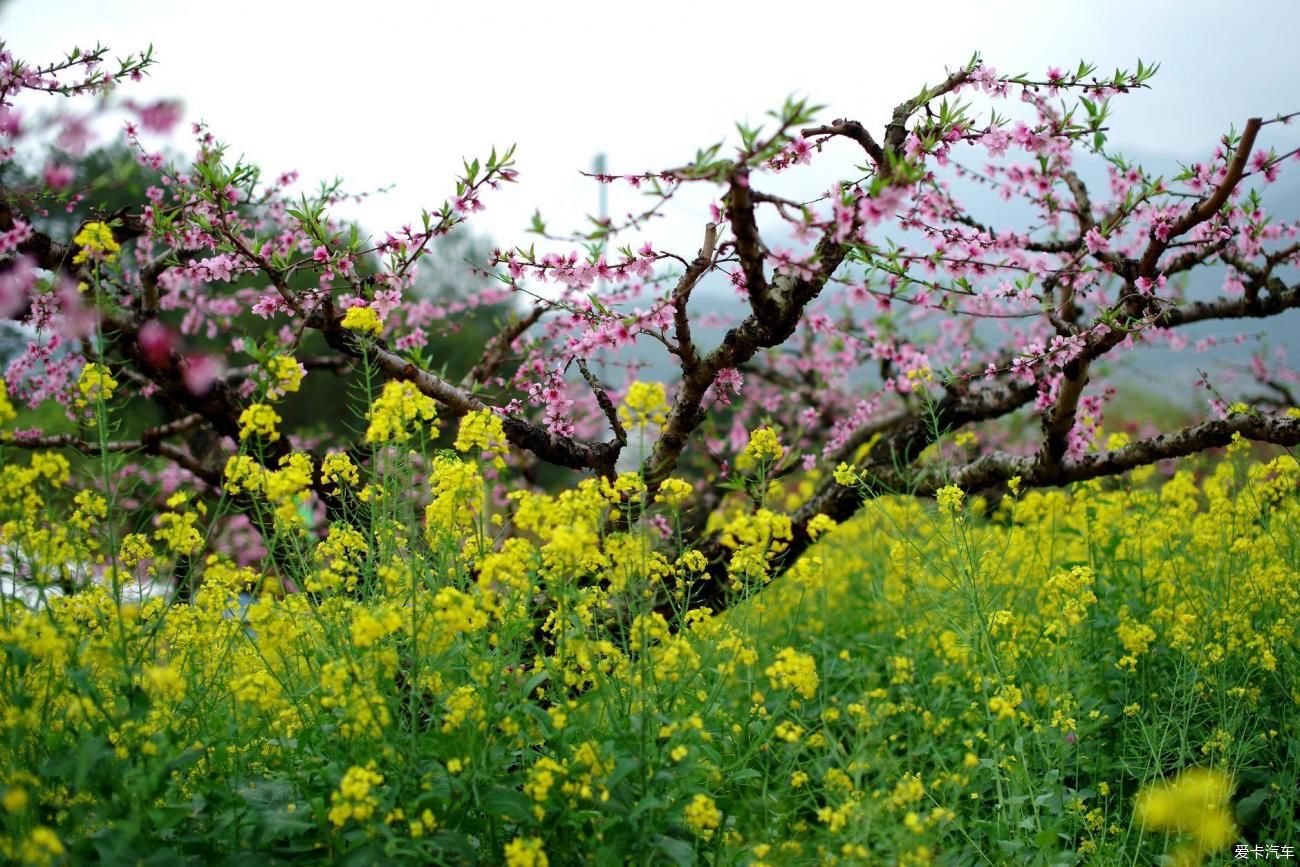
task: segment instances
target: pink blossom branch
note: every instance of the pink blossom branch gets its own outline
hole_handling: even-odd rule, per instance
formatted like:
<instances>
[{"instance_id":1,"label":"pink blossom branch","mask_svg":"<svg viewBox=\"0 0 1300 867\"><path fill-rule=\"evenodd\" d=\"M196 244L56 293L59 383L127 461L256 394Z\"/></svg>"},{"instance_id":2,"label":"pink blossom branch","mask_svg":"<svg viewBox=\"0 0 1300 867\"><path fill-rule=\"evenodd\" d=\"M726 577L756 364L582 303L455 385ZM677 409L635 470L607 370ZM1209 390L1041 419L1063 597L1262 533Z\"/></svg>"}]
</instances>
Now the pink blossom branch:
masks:
<instances>
[{"instance_id":1,"label":"pink blossom branch","mask_svg":"<svg viewBox=\"0 0 1300 867\"><path fill-rule=\"evenodd\" d=\"M1235 153L1223 178L1211 194L1190 209L1170 227L1166 239L1162 240L1153 234L1147 248L1137 265L1136 276L1152 279L1156 276L1157 265L1160 255L1169 247L1169 242L1209 219L1218 213L1240 181L1248 163L1249 157L1262 123L1261 118L1255 117L1248 120L1237 144Z\"/></svg>"},{"instance_id":2,"label":"pink blossom branch","mask_svg":"<svg viewBox=\"0 0 1300 867\"><path fill-rule=\"evenodd\" d=\"M896 158L902 155L908 132L907 123L917 110L932 100L947 94L971 79L971 69L962 69L953 72L942 82L934 88L927 89L917 96L901 103L894 109L890 123L885 128L884 145Z\"/></svg>"}]
</instances>

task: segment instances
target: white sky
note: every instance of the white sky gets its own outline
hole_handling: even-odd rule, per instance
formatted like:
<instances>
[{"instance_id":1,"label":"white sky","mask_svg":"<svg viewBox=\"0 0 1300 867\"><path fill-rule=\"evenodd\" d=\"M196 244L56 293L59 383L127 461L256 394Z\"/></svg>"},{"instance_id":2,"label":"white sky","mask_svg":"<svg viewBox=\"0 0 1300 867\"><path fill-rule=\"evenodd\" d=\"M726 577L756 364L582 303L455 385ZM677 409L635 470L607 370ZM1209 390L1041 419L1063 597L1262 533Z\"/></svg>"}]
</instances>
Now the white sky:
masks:
<instances>
[{"instance_id":1,"label":"white sky","mask_svg":"<svg viewBox=\"0 0 1300 867\"><path fill-rule=\"evenodd\" d=\"M519 186L489 196L475 227L503 244L528 243L523 229L536 206L555 228L575 228L596 206L596 186L576 176L599 150L608 152L611 171L638 171L682 164L700 147L730 134L734 120L756 120L793 92L828 106L823 118L852 117L879 131L891 107L978 50L998 71L1042 74L1050 64L1069 68L1085 57L1105 71L1143 59L1163 64L1153 92L1122 98L1111 127L1114 144L1150 154L1201 156L1227 126L1251 116L1300 109L1292 44L1300 24L1300 4L1191 2L981 3L910 2L760 3L659 2L652 4L533 2L282 2L278 0L13 0L0 7L0 32L15 55L34 62L54 59L75 44L103 43L124 54L153 43L159 63L149 80L122 92L136 97L181 96L189 118L205 118L216 135L272 173L296 167L307 182L340 175L353 192L395 183L395 190L353 212L372 234L417 219L421 207L435 207L448 195L462 156L486 156L491 146L518 143ZM705 215L691 215L690 227L661 227L694 245ZM616 217L638 203L626 190L614 189L610 210Z\"/></svg>"}]
</instances>

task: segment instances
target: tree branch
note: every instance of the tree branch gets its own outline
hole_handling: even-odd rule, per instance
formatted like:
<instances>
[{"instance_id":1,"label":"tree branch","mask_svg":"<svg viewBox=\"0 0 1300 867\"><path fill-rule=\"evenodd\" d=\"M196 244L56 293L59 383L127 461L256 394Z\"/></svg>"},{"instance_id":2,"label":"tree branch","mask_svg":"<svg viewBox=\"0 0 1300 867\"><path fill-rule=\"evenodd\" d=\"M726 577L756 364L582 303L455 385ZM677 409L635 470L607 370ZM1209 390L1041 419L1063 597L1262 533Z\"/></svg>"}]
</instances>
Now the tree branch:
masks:
<instances>
[{"instance_id":1,"label":"tree branch","mask_svg":"<svg viewBox=\"0 0 1300 867\"><path fill-rule=\"evenodd\" d=\"M765 275L765 250L757 229L753 197L749 186L750 180L748 171L740 168L731 179L727 215L731 223L737 253L745 279L746 288L754 314L763 322L773 322L780 314L780 308L771 295Z\"/></svg>"},{"instance_id":2,"label":"tree branch","mask_svg":"<svg viewBox=\"0 0 1300 867\"><path fill-rule=\"evenodd\" d=\"M522 318L513 320L489 342L480 360L462 381L462 387L469 387L475 384L484 385L503 365L515 340L540 320L546 309L539 305Z\"/></svg>"},{"instance_id":3,"label":"tree branch","mask_svg":"<svg viewBox=\"0 0 1300 867\"><path fill-rule=\"evenodd\" d=\"M598 404L609 421L617 443L624 448L628 443L627 433L618 416L616 407L603 386L590 370L587 365L585 359L580 357L576 359L580 372L592 390Z\"/></svg>"},{"instance_id":4,"label":"tree branch","mask_svg":"<svg viewBox=\"0 0 1300 867\"><path fill-rule=\"evenodd\" d=\"M1247 121L1232 160L1229 164L1224 178L1210 195L1202 199L1170 227L1167 237L1162 240L1153 235L1138 264L1137 275L1151 279L1155 277L1159 258L1173 240L1214 216L1222 208L1241 179L1262 122L1257 116Z\"/></svg>"},{"instance_id":5,"label":"tree branch","mask_svg":"<svg viewBox=\"0 0 1300 867\"><path fill-rule=\"evenodd\" d=\"M858 143L880 172L887 172L889 168L887 158L883 149L875 140L871 134L860 122L852 120L835 119L828 125L806 128L801 131L801 135L808 137L820 135L835 136L844 136Z\"/></svg>"},{"instance_id":6,"label":"tree branch","mask_svg":"<svg viewBox=\"0 0 1300 867\"><path fill-rule=\"evenodd\" d=\"M1236 433L1248 440L1288 447L1300 445L1300 419L1277 414L1235 414L1227 419L1212 420L1175 432L1137 441L1117 449L1089 454L1063 461L1054 468L1044 467L1033 458L995 453L983 456L953 473L951 482L964 490L973 491L1002 484L1019 475L1023 487L1058 486L1122 473L1163 460L1187 456L1209 449L1228 445ZM933 493L928 487L920 493Z\"/></svg>"},{"instance_id":7,"label":"tree branch","mask_svg":"<svg viewBox=\"0 0 1300 867\"><path fill-rule=\"evenodd\" d=\"M703 243L696 258L690 263L672 292L674 308L674 325L679 357L684 370L695 369L699 364L699 357L691 335L691 327L688 312L688 306L691 294L697 282L712 265L717 239L717 225L711 222L706 225Z\"/></svg>"}]
</instances>

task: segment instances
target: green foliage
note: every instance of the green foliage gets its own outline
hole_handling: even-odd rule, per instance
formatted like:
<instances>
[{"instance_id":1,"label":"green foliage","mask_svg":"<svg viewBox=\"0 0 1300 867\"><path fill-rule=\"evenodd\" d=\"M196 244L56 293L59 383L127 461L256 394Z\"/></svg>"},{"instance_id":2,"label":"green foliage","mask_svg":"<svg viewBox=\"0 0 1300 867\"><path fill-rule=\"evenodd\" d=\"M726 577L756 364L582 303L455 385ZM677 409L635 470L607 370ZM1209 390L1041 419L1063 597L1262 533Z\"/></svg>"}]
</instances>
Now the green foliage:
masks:
<instances>
[{"instance_id":1,"label":"green foliage","mask_svg":"<svg viewBox=\"0 0 1300 867\"><path fill-rule=\"evenodd\" d=\"M245 568L220 555L194 565L192 600L136 600L132 589L182 556L213 513L182 496L133 549L46 453L0 470L0 517L11 558L41 570L106 556L108 578L28 608L12 601L0 606L2 749L0 847L11 858L55 835L54 861L188 861L496 864L729 864L922 863L1117 864L1238 834L1266 841L1295 837L1298 664L1292 626L1300 615L1300 466L1290 457L1259 464L1238 448L1198 479L1190 466L1159 485L1148 468L1125 480L1009 497L994 505L945 487L935 507L913 498L881 497L849 524L815 523L820 542L770 586L766 567L790 532L768 504L794 508L816 480L769 476L781 447L757 431L736 473L746 480L713 518L734 551L728 574L738 601L725 615L652 609L651 591L668 576L697 576L702 565L651 531L650 515L677 527L680 485L648 504L636 474L551 495L521 491L495 505L482 475L501 436L487 414L468 417L450 451L421 434L398 447L376 441L355 478L338 472L342 508L323 542L306 535L288 475L228 473L230 488L262 502L277 531L265 565ZM1171 825L1135 818L1135 803L1175 797L1159 781L1196 766L1213 769L1233 796L1231 805ZM408 414L390 388L362 392L392 437ZM307 592L283 594L289 573ZM616 512L630 519L629 530L611 530Z\"/></svg>"}]
</instances>

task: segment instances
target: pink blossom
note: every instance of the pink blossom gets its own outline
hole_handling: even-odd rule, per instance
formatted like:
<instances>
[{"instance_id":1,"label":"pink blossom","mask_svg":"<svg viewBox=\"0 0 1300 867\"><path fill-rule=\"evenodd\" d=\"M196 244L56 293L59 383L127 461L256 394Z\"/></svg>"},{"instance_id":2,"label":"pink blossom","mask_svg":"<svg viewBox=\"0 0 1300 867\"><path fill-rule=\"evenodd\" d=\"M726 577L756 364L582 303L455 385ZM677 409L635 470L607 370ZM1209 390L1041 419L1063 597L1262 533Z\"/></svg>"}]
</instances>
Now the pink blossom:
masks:
<instances>
[{"instance_id":1,"label":"pink blossom","mask_svg":"<svg viewBox=\"0 0 1300 867\"><path fill-rule=\"evenodd\" d=\"M149 131L162 134L168 133L180 122L182 114L182 106L180 102L175 100L159 100L151 104L141 105L131 101L126 102L127 107L136 113L142 127Z\"/></svg>"},{"instance_id":2,"label":"pink blossom","mask_svg":"<svg viewBox=\"0 0 1300 867\"><path fill-rule=\"evenodd\" d=\"M914 132L909 134L905 144L905 154L910 160L917 161L922 161L926 153L926 148L921 138Z\"/></svg>"},{"instance_id":3,"label":"pink blossom","mask_svg":"<svg viewBox=\"0 0 1300 867\"><path fill-rule=\"evenodd\" d=\"M729 450L737 453L744 449L748 442L749 438L749 431L746 426L740 415L733 416L732 424L729 430L728 439Z\"/></svg>"},{"instance_id":4,"label":"pink blossom","mask_svg":"<svg viewBox=\"0 0 1300 867\"><path fill-rule=\"evenodd\" d=\"M573 434L574 426L568 414L575 401L566 397L562 368L558 368L549 372L543 382L532 384L529 389L530 400L535 404L540 403L545 407L544 422L551 433L560 436L569 436Z\"/></svg>"},{"instance_id":5,"label":"pink blossom","mask_svg":"<svg viewBox=\"0 0 1300 867\"><path fill-rule=\"evenodd\" d=\"M83 155L92 138L91 131L83 119L70 117L63 120L61 131L55 142L58 147L75 157L79 157Z\"/></svg>"},{"instance_id":6,"label":"pink blossom","mask_svg":"<svg viewBox=\"0 0 1300 867\"><path fill-rule=\"evenodd\" d=\"M1263 173L1266 181L1270 183L1276 181L1279 173L1279 163L1274 152L1257 151L1253 155L1251 161L1252 168L1256 172Z\"/></svg>"},{"instance_id":7,"label":"pink blossom","mask_svg":"<svg viewBox=\"0 0 1300 867\"><path fill-rule=\"evenodd\" d=\"M811 155L812 149L808 142L801 136L797 136L787 145L786 152L795 164L809 164L811 161Z\"/></svg>"},{"instance_id":8,"label":"pink blossom","mask_svg":"<svg viewBox=\"0 0 1300 867\"><path fill-rule=\"evenodd\" d=\"M84 303L82 295L70 281L63 280L55 293L61 315L55 318L54 325L59 334L71 341L83 340L94 334L99 317L94 308Z\"/></svg>"},{"instance_id":9,"label":"pink blossom","mask_svg":"<svg viewBox=\"0 0 1300 867\"><path fill-rule=\"evenodd\" d=\"M1157 279L1153 281L1145 277L1139 277L1135 282L1135 286L1141 294L1149 296L1153 294L1157 288L1163 289L1166 283L1166 277L1163 275L1158 275Z\"/></svg>"},{"instance_id":10,"label":"pink blossom","mask_svg":"<svg viewBox=\"0 0 1300 867\"><path fill-rule=\"evenodd\" d=\"M252 307L252 312L265 320L276 313L287 313L292 311L279 294L273 292L263 295Z\"/></svg>"},{"instance_id":11,"label":"pink blossom","mask_svg":"<svg viewBox=\"0 0 1300 867\"><path fill-rule=\"evenodd\" d=\"M1226 295L1231 296L1237 296L1243 294L1244 290L1244 284L1239 273L1230 269L1225 276L1223 287Z\"/></svg>"},{"instance_id":12,"label":"pink blossom","mask_svg":"<svg viewBox=\"0 0 1300 867\"><path fill-rule=\"evenodd\" d=\"M480 211L484 209L484 205L472 194L454 197L453 204L456 211L463 214Z\"/></svg>"},{"instance_id":13,"label":"pink blossom","mask_svg":"<svg viewBox=\"0 0 1300 867\"><path fill-rule=\"evenodd\" d=\"M381 322L386 320L391 312L401 305L402 297L401 290L396 288L376 290L370 306L374 308Z\"/></svg>"},{"instance_id":14,"label":"pink blossom","mask_svg":"<svg viewBox=\"0 0 1300 867\"><path fill-rule=\"evenodd\" d=\"M716 374L713 384L718 401L723 405L730 405L730 398L729 394L740 395L743 385L743 374L735 368L723 368Z\"/></svg>"},{"instance_id":15,"label":"pink blossom","mask_svg":"<svg viewBox=\"0 0 1300 867\"><path fill-rule=\"evenodd\" d=\"M21 113L15 110L10 105L0 105L0 135L17 138L21 135Z\"/></svg>"},{"instance_id":16,"label":"pink blossom","mask_svg":"<svg viewBox=\"0 0 1300 867\"><path fill-rule=\"evenodd\" d=\"M855 208L836 201L833 210L834 215L835 231L834 236L836 241L842 241L848 238L852 231L855 218Z\"/></svg>"},{"instance_id":17,"label":"pink blossom","mask_svg":"<svg viewBox=\"0 0 1300 867\"><path fill-rule=\"evenodd\" d=\"M9 318L27 305L29 294L35 286L38 276L34 261L28 256L24 255L17 258L10 268L0 273L0 318Z\"/></svg>"},{"instance_id":18,"label":"pink blossom","mask_svg":"<svg viewBox=\"0 0 1300 867\"><path fill-rule=\"evenodd\" d=\"M15 217L12 222L12 227L7 231L0 234L0 255L12 252L24 241L28 240L34 234L30 224Z\"/></svg>"},{"instance_id":19,"label":"pink blossom","mask_svg":"<svg viewBox=\"0 0 1300 867\"><path fill-rule=\"evenodd\" d=\"M75 169L69 165L61 165L51 162L46 164L43 173L44 182L53 190L62 190L68 187L75 177Z\"/></svg>"},{"instance_id":20,"label":"pink blossom","mask_svg":"<svg viewBox=\"0 0 1300 867\"><path fill-rule=\"evenodd\" d=\"M201 396L207 393L221 374L223 366L217 358L209 355L194 354L186 357L182 365L182 378L186 387L192 394Z\"/></svg>"},{"instance_id":21,"label":"pink blossom","mask_svg":"<svg viewBox=\"0 0 1300 867\"><path fill-rule=\"evenodd\" d=\"M999 157L1005 154L1011 140L1010 135L1000 127L990 127L981 137L979 141L987 150L990 157Z\"/></svg>"},{"instance_id":22,"label":"pink blossom","mask_svg":"<svg viewBox=\"0 0 1300 867\"><path fill-rule=\"evenodd\" d=\"M138 341L147 361L151 366L159 368L169 365L173 344L173 338L168 328L156 319L152 319L141 326L138 335Z\"/></svg>"},{"instance_id":23,"label":"pink blossom","mask_svg":"<svg viewBox=\"0 0 1300 867\"><path fill-rule=\"evenodd\" d=\"M971 80L982 90L988 93L994 93L998 91L1000 83L998 80L995 68L983 64L971 74Z\"/></svg>"}]
</instances>

